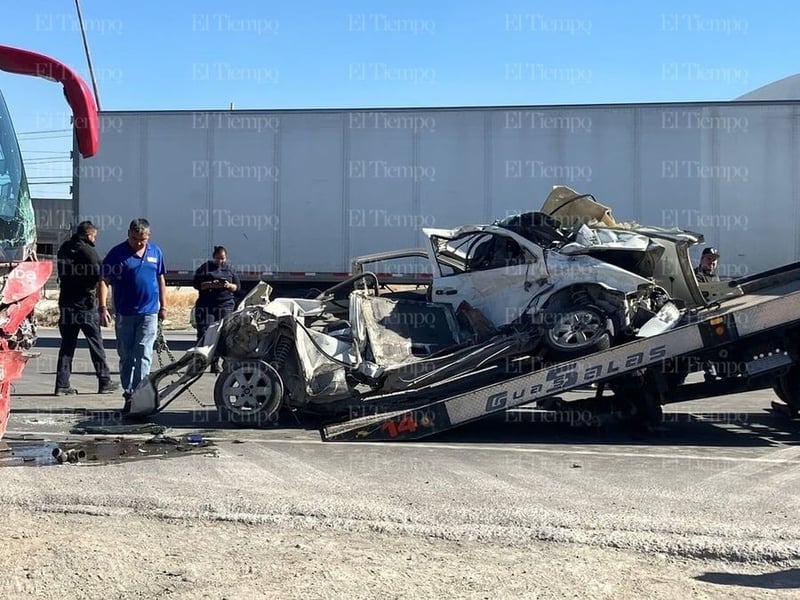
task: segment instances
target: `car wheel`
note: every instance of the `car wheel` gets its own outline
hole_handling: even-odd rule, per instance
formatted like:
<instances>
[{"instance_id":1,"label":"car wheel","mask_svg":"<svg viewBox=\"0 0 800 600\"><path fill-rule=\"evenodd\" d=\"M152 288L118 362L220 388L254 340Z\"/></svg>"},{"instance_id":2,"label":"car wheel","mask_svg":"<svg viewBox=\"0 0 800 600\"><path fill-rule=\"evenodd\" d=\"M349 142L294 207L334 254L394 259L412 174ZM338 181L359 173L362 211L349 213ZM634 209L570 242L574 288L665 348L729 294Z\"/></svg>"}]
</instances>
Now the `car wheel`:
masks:
<instances>
[{"instance_id":1,"label":"car wheel","mask_svg":"<svg viewBox=\"0 0 800 600\"><path fill-rule=\"evenodd\" d=\"M217 378L214 388L214 400L221 419L238 425L261 427L275 424L284 395L284 385L278 372L265 361L247 360L233 363L227 363L223 371Z\"/></svg>"},{"instance_id":2,"label":"car wheel","mask_svg":"<svg viewBox=\"0 0 800 600\"><path fill-rule=\"evenodd\" d=\"M548 327L544 336L544 341L548 348L550 358L565 360L605 350L611 347L611 336L608 330L607 318L600 310L590 306L582 306L563 310L557 314L552 326Z\"/></svg>"}]
</instances>

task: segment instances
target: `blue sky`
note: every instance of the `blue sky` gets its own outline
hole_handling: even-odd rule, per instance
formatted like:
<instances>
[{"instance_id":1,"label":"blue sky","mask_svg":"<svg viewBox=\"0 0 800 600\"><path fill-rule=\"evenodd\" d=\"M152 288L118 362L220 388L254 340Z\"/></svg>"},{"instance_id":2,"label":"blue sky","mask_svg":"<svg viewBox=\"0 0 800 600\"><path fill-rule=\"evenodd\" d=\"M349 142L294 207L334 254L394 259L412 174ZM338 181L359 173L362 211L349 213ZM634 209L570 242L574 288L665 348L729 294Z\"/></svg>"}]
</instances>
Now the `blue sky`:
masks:
<instances>
[{"instance_id":1,"label":"blue sky","mask_svg":"<svg viewBox=\"0 0 800 600\"><path fill-rule=\"evenodd\" d=\"M608 2L581 0L480 2L463 0L384 2L316 0L298 3L245 0L179 2L80 0L103 110L200 109L255 108L454 106L728 100L800 70L795 36L798 8L783 2ZM35 196L65 196L65 186L40 185L60 181L70 168L64 159L70 147L68 112L59 88L49 82L0 72L0 84L19 133ZM88 69L73 0L28 0L3 13L2 43L46 53L71 65L88 78Z\"/></svg>"}]
</instances>

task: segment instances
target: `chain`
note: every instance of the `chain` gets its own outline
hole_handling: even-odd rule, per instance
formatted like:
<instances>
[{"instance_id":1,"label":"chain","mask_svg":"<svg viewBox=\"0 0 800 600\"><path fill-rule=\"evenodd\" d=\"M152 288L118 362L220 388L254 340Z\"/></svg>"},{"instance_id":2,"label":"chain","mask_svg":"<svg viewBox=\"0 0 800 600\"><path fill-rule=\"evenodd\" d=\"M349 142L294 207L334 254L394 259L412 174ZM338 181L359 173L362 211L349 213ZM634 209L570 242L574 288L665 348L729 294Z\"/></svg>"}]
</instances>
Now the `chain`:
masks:
<instances>
[{"instance_id":1,"label":"chain","mask_svg":"<svg viewBox=\"0 0 800 600\"><path fill-rule=\"evenodd\" d=\"M162 354L166 354L170 362L166 364L174 363L177 360L169 348L163 333L162 323L159 319L158 324L158 329L156 339L154 345L154 349L157 355L159 368L166 366L162 358ZM189 387L185 391L191 396L199 406L205 409L210 406L203 403L193 392Z\"/></svg>"}]
</instances>

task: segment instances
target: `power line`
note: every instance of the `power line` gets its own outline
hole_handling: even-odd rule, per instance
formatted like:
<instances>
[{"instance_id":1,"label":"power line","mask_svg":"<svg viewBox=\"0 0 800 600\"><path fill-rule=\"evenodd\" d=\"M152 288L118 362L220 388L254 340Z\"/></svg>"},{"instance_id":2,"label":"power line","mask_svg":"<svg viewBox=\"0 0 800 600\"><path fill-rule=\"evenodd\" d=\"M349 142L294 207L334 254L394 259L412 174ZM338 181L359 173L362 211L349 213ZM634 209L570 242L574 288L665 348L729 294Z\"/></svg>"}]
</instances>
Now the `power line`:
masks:
<instances>
[{"instance_id":1,"label":"power line","mask_svg":"<svg viewBox=\"0 0 800 600\"><path fill-rule=\"evenodd\" d=\"M49 155L51 156L40 156L26 157L23 159L25 164L38 164L55 162L72 161L72 159L69 155L65 156Z\"/></svg>"},{"instance_id":2,"label":"power line","mask_svg":"<svg viewBox=\"0 0 800 600\"><path fill-rule=\"evenodd\" d=\"M43 154L45 153L50 154L64 154L68 152L68 151L45 150L26 150L28 151L23 151L23 153L28 154L34 154L32 153Z\"/></svg>"},{"instance_id":3,"label":"power line","mask_svg":"<svg viewBox=\"0 0 800 600\"><path fill-rule=\"evenodd\" d=\"M31 142L34 141L40 141L52 139L64 139L72 137L72 134L58 135L48 135L40 137L28 136L24 139L19 140L20 142L25 141Z\"/></svg>"},{"instance_id":4,"label":"power line","mask_svg":"<svg viewBox=\"0 0 800 600\"><path fill-rule=\"evenodd\" d=\"M30 135L44 133L58 133L71 132L72 129L67 128L65 129L61 129L43 130L23 132L17 132L17 136L24 135Z\"/></svg>"}]
</instances>

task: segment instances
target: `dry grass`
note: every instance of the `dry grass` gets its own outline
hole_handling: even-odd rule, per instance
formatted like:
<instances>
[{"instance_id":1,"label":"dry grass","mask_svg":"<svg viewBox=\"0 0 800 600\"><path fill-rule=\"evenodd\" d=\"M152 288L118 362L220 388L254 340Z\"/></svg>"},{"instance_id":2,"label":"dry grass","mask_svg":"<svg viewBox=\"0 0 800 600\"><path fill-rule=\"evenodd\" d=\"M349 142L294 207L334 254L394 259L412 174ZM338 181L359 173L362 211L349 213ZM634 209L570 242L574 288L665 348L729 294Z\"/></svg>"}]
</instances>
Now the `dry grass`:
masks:
<instances>
[{"instance_id":1,"label":"dry grass","mask_svg":"<svg viewBox=\"0 0 800 600\"><path fill-rule=\"evenodd\" d=\"M167 307L167 317L163 324L163 329L193 329L191 323L191 313L198 295L197 290L190 286L178 287L168 286L166 303Z\"/></svg>"},{"instance_id":2,"label":"dry grass","mask_svg":"<svg viewBox=\"0 0 800 600\"><path fill-rule=\"evenodd\" d=\"M163 328L174 330L192 329L190 317L198 292L190 286L183 286L177 287L167 286L167 317L163 324ZM57 303L58 297L58 289L51 290L47 290L44 298L36 307L36 318L38 325L46 327L57 327L59 314Z\"/></svg>"},{"instance_id":3,"label":"dry grass","mask_svg":"<svg viewBox=\"0 0 800 600\"><path fill-rule=\"evenodd\" d=\"M198 296L197 290L191 287L184 286L182 287L170 287L167 288L167 305L168 309L179 309L192 308Z\"/></svg>"}]
</instances>

